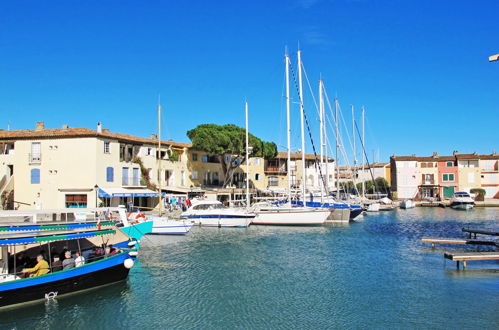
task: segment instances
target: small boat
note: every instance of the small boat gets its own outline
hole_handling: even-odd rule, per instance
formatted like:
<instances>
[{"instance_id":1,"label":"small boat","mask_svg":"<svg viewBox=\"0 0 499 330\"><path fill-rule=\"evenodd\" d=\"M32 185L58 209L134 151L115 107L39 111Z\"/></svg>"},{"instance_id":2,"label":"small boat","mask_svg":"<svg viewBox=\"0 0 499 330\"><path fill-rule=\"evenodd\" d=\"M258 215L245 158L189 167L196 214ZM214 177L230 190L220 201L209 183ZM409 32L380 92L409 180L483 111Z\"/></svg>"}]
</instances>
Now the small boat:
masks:
<instances>
[{"instance_id":1,"label":"small boat","mask_svg":"<svg viewBox=\"0 0 499 330\"><path fill-rule=\"evenodd\" d=\"M475 206L475 202L467 192L455 192L453 196L450 201L450 207L454 209L464 210L468 210L473 208Z\"/></svg>"},{"instance_id":2,"label":"small boat","mask_svg":"<svg viewBox=\"0 0 499 330\"><path fill-rule=\"evenodd\" d=\"M403 200L400 204L400 208L403 209L408 209L413 208L415 207L415 203L414 201L410 199L405 199L407 200Z\"/></svg>"},{"instance_id":3,"label":"small boat","mask_svg":"<svg viewBox=\"0 0 499 330\"><path fill-rule=\"evenodd\" d=\"M0 272L0 307L12 306L28 302L50 300L65 294L73 293L124 280L126 279L137 255L137 250L129 248L114 249L113 253L103 254L102 250L104 241L106 246L131 239L122 232L111 222L53 225L16 224L0 227L0 246L2 253ZM78 252L81 256L85 256L85 261L66 269L52 261L55 253L67 250L72 254ZM30 260L36 256L36 266L31 268Z\"/></svg>"},{"instance_id":4,"label":"small boat","mask_svg":"<svg viewBox=\"0 0 499 330\"><path fill-rule=\"evenodd\" d=\"M193 200L191 207L180 215L180 218L191 221L195 225L210 227L239 227L241 228L248 227L255 217L255 213L248 212L244 209L231 208L223 205L220 201L212 200Z\"/></svg>"},{"instance_id":5,"label":"small boat","mask_svg":"<svg viewBox=\"0 0 499 330\"><path fill-rule=\"evenodd\" d=\"M324 203L316 202L305 202L306 207L318 209L323 208L329 210L330 214L326 219L326 223L335 222L349 222L351 219L351 208L349 204L343 203L337 203L333 201ZM298 206L303 207L303 201L292 201L291 204Z\"/></svg>"},{"instance_id":6,"label":"small boat","mask_svg":"<svg viewBox=\"0 0 499 330\"><path fill-rule=\"evenodd\" d=\"M381 207L380 203L369 203L371 204L367 204L366 211L369 212L376 212L380 211L380 205Z\"/></svg>"}]
</instances>

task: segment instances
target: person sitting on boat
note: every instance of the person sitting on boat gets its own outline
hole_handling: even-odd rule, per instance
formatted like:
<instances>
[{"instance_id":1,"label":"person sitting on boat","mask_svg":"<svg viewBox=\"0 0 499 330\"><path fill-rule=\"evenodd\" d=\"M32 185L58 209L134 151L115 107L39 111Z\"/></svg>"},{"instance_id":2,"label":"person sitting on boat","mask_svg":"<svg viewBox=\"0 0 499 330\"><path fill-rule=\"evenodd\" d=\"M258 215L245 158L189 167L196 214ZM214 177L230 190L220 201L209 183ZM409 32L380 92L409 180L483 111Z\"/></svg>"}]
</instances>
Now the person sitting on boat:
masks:
<instances>
[{"instance_id":1,"label":"person sitting on boat","mask_svg":"<svg viewBox=\"0 0 499 330\"><path fill-rule=\"evenodd\" d=\"M81 266L85 264L85 258L81 255L79 251L76 252L75 267L77 267Z\"/></svg>"},{"instance_id":2,"label":"person sitting on boat","mask_svg":"<svg viewBox=\"0 0 499 330\"><path fill-rule=\"evenodd\" d=\"M30 268L24 269L20 272L26 275L29 274L29 277L33 277L43 275L48 273L49 271L49 267L48 263L44 260L43 256L41 254L37 256L37 264L32 268Z\"/></svg>"},{"instance_id":3,"label":"person sitting on boat","mask_svg":"<svg viewBox=\"0 0 499 330\"><path fill-rule=\"evenodd\" d=\"M75 261L71 255L71 253L70 251L66 251L65 256L65 258L62 263L63 267L64 270L74 268L75 266Z\"/></svg>"},{"instance_id":4,"label":"person sitting on boat","mask_svg":"<svg viewBox=\"0 0 499 330\"><path fill-rule=\"evenodd\" d=\"M53 261L51 265L52 267L52 272L54 272L59 271L63 269L62 263L59 257L60 256L54 256Z\"/></svg>"}]
</instances>

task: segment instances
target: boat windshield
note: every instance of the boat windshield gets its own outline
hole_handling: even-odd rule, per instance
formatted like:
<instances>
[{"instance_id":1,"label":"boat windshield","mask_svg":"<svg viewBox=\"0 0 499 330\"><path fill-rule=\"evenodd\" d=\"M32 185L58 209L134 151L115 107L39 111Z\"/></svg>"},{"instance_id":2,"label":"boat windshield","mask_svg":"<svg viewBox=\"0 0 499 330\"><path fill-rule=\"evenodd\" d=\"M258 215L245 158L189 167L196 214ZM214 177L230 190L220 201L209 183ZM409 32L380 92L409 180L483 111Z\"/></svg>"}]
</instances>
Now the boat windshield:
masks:
<instances>
[{"instance_id":1,"label":"boat windshield","mask_svg":"<svg viewBox=\"0 0 499 330\"><path fill-rule=\"evenodd\" d=\"M221 204L215 203L217 204L203 204L197 205L193 207L193 210L208 210L221 209L226 208L220 203Z\"/></svg>"}]
</instances>

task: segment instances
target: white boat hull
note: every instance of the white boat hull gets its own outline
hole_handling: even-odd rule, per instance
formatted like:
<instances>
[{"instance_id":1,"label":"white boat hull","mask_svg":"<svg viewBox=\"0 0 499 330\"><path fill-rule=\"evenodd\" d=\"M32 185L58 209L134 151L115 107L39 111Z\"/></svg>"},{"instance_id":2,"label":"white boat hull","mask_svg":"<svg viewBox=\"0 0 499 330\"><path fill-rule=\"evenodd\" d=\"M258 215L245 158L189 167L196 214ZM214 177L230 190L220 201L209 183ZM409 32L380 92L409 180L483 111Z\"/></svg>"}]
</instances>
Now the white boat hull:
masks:
<instances>
[{"instance_id":1,"label":"white boat hull","mask_svg":"<svg viewBox=\"0 0 499 330\"><path fill-rule=\"evenodd\" d=\"M400 208L404 209L408 209L416 207L415 206L415 202L411 200L405 200L401 202L400 207Z\"/></svg>"},{"instance_id":2,"label":"white boat hull","mask_svg":"<svg viewBox=\"0 0 499 330\"><path fill-rule=\"evenodd\" d=\"M261 225L323 225L332 211L325 209L290 208L269 208L256 211L256 217L253 219L252 224Z\"/></svg>"},{"instance_id":3,"label":"white boat hull","mask_svg":"<svg viewBox=\"0 0 499 330\"><path fill-rule=\"evenodd\" d=\"M152 218L153 222L153 225L151 234L166 235L186 235L190 230L192 226L192 223L188 221L176 220L161 218Z\"/></svg>"},{"instance_id":4,"label":"white boat hull","mask_svg":"<svg viewBox=\"0 0 499 330\"><path fill-rule=\"evenodd\" d=\"M380 204L378 203L371 203L373 204L369 204L366 210L368 212L376 212L380 211Z\"/></svg>"},{"instance_id":5,"label":"white boat hull","mask_svg":"<svg viewBox=\"0 0 499 330\"><path fill-rule=\"evenodd\" d=\"M474 206L474 204L468 203L455 203L450 205L451 208L461 210L468 210L473 208Z\"/></svg>"},{"instance_id":6,"label":"white boat hull","mask_svg":"<svg viewBox=\"0 0 499 330\"><path fill-rule=\"evenodd\" d=\"M232 217L227 216L215 218L216 217L204 217L200 216L196 218L189 218L194 225L205 227L220 227L218 228L227 227L233 227L244 228L249 226L255 216L253 215L246 216L242 216Z\"/></svg>"}]
</instances>

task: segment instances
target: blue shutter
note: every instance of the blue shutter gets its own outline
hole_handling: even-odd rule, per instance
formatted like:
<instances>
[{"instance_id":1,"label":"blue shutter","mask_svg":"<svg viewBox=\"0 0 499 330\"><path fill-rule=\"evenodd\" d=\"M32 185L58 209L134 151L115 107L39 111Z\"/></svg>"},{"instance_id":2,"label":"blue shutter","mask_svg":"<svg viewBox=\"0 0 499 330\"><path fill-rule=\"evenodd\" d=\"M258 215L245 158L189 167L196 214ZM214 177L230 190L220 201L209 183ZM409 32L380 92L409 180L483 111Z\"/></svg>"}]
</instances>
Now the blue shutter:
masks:
<instances>
[{"instance_id":1,"label":"blue shutter","mask_svg":"<svg viewBox=\"0 0 499 330\"><path fill-rule=\"evenodd\" d=\"M107 182L113 182L114 180L114 171L113 167L107 167L106 172L106 178Z\"/></svg>"},{"instance_id":2,"label":"blue shutter","mask_svg":"<svg viewBox=\"0 0 499 330\"><path fill-rule=\"evenodd\" d=\"M32 169L31 172L31 184L39 184L40 182L40 169Z\"/></svg>"}]
</instances>

